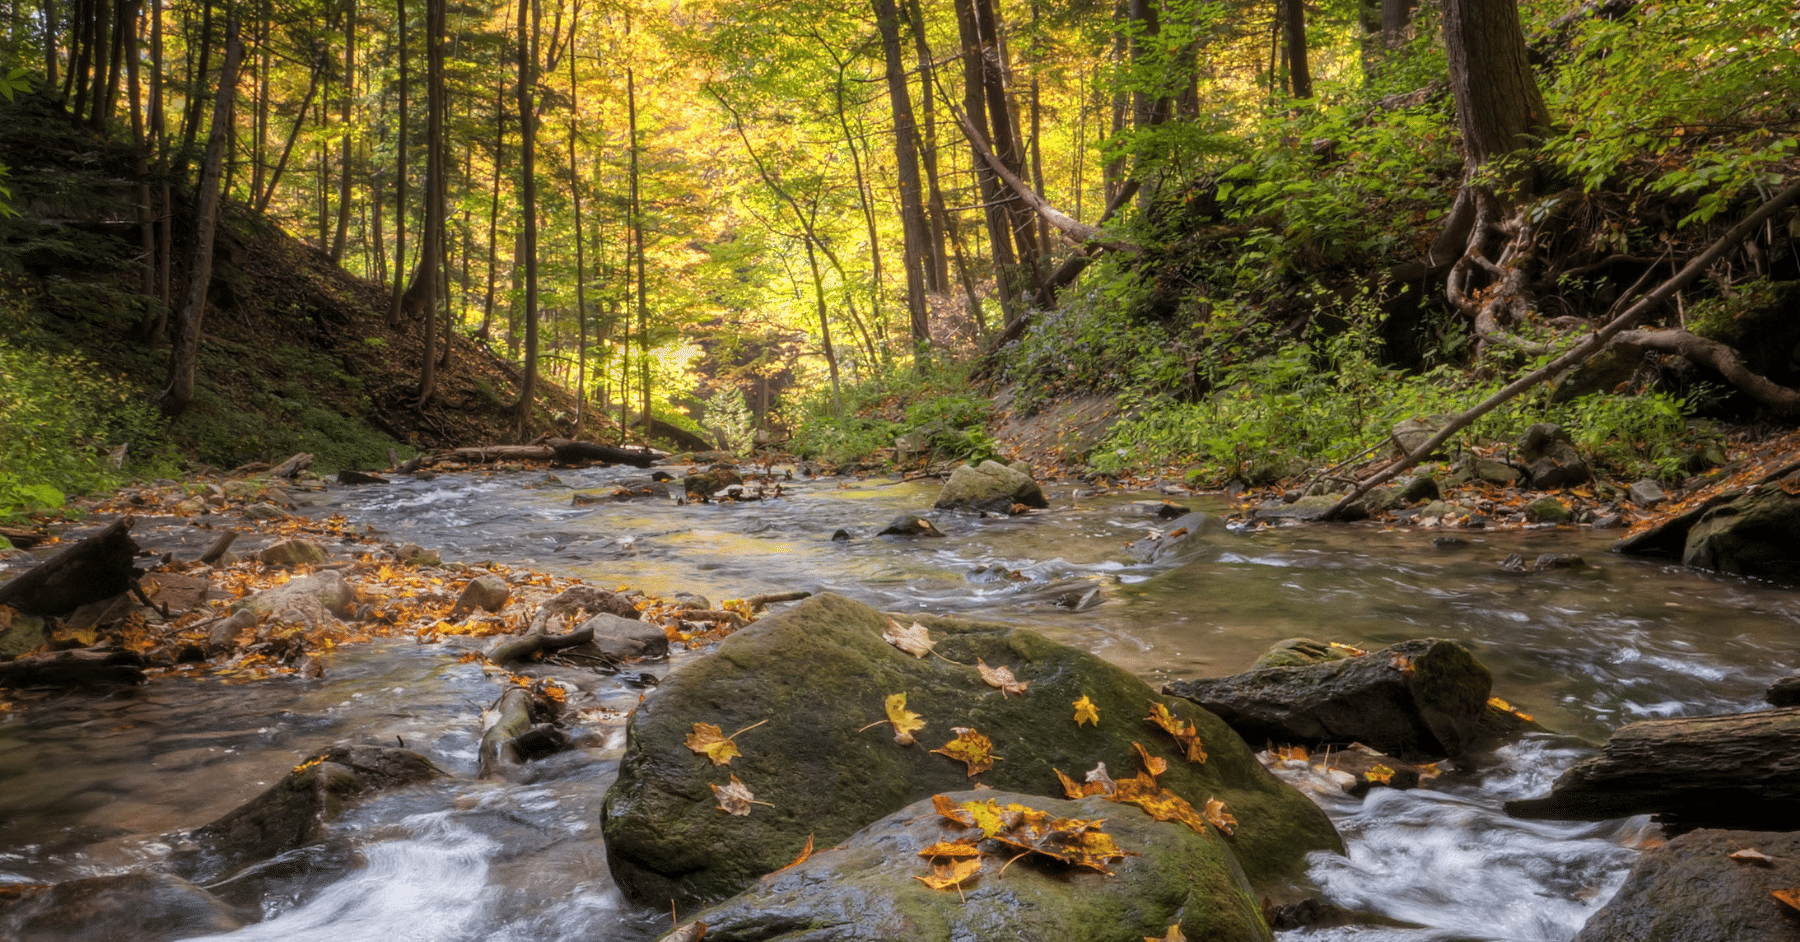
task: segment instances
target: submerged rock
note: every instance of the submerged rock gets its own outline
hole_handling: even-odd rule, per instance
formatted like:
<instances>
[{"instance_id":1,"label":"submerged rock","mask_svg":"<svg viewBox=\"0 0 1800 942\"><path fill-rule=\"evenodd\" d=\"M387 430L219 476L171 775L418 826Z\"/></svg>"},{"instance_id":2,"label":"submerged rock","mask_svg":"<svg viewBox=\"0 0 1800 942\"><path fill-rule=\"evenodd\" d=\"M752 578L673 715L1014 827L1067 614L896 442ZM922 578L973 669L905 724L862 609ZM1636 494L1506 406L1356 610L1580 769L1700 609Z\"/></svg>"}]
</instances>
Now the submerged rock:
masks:
<instances>
[{"instance_id":1,"label":"submerged rock","mask_svg":"<svg viewBox=\"0 0 1800 942\"><path fill-rule=\"evenodd\" d=\"M1049 507L1048 502L1040 487L1029 475L1011 467L989 460L972 467L967 465L958 467L945 484L934 504L935 509L1006 514L1016 505L1040 509Z\"/></svg>"},{"instance_id":2,"label":"submerged rock","mask_svg":"<svg viewBox=\"0 0 1800 942\"><path fill-rule=\"evenodd\" d=\"M1262 891L1302 877L1307 852L1342 847L1323 811L1264 770L1241 739L1209 713L1156 693L1122 668L1024 629L921 617L943 657L913 657L882 639L893 623L881 612L828 593L747 627L670 676L633 713L618 780L606 796L602 819L612 874L629 899L660 905L720 900L792 860L809 834L824 848L912 802L976 782L1033 795L1061 795L1055 769L1079 778L1099 763L1128 776L1141 763L1134 742L1171 763L1160 783L1198 807L1215 796L1242 822L1232 845L1252 884ZM956 738L955 728L970 728L989 738L1000 762L974 777L961 762L930 752ZM728 766L715 766L683 744L700 722L731 732L767 720L735 741L740 753ZM1188 763L1170 736L1145 720L1153 703L1194 724L1208 757L1203 765ZM905 709L924 717L916 743L902 746L885 720L888 697L906 694ZM722 812L711 786L727 787L733 775L763 802L741 817ZM1009 695L984 683L974 667L978 658L1031 684L1024 693ZM1073 704L1085 697L1098 708L1098 723L1076 725Z\"/></svg>"},{"instance_id":3,"label":"submerged rock","mask_svg":"<svg viewBox=\"0 0 1800 942\"><path fill-rule=\"evenodd\" d=\"M992 800L1002 807L1015 803L1061 817L1104 821L1100 828L1131 856L1110 862L1111 875L1030 855L1007 865L1017 849L999 848L960 889L932 890L917 878L933 876L932 864L918 852L934 843L957 840L965 830L939 815L928 798L899 809L829 849L755 883L742 894L692 918L707 925L706 939L721 942L798 942L825 938L837 942L909 942L920 939L1002 939L1029 942L1131 942L1164 936L1170 925L1179 925L1186 938L1211 942L1260 942L1271 937L1227 839L1215 833L1198 834L1181 825L1154 821L1139 809L1094 797L1073 801L999 791L956 791L945 796L954 802Z\"/></svg>"},{"instance_id":4,"label":"submerged rock","mask_svg":"<svg viewBox=\"0 0 1800 942\"><path fill-rule=\"evenodd\" d=\"M1403 642L1368 654L1304 666L1271 667L1227 677L1173 682L1163 692L1193 701L1220 717L1249 742L1314 745L1359 743L1408 760L1429 760L1462 754L1477 741L1491 686L1491 673L1465 649L1453 642L1431 638Z\"/></svg>"},{"instance_id":5,"label":"submerged rock","mask_svg":"<svg viewBox=\"0 0 1800 942\"><path fill-rule=\"evenodd\" d=\"M72 880L46 887L29 888L9 899L0 896L0 937L15 942L160 942L235 931L247 924L243 915L195 884L174 875L158 873L132 873Z\"/></svg>"},{"instance_id":6,"label":"submerged rock","mask_svg":"<svg viewBox=\"0 0 1800 942\"><path fill-rule=\"evenodd\" d=\"M901 514L890 521L878 534L884 536L944 536L943 532L925 518L914 514Z\"/></svg>"},{"instance_id":7,"label":"submerged rock","mask_svg":"<svg viewBox=\"0 0 1800 942\"><path fill-rule=\"evenodd\" d=\"M1149 561L1162 561L1205 547L1209 541L1198 538L1224 536L1230 532L1224 521L1213 515L1201 512L1192 512L1167 522L1163 530L1155 532L1149 539L1136 541L1131 547L1134 554Z\"/></svg>"},{"instance_id":8,"label":"submerged rock","mask_svg":"<svg viewBox=\"0 0 1800 942\"><path fill-rule=\"evenodd\" d=\"M1635 863L1618 893L1588 921L1574 942L1789 942L1800 937L1800 914L1771 896L1773 891L1800 888L1800 834L1753 831L1696 830L1645 852ZM1769 858L1765 861L1732 858L1733 854L1752 850Z\"/></svg>"}]
</instances>

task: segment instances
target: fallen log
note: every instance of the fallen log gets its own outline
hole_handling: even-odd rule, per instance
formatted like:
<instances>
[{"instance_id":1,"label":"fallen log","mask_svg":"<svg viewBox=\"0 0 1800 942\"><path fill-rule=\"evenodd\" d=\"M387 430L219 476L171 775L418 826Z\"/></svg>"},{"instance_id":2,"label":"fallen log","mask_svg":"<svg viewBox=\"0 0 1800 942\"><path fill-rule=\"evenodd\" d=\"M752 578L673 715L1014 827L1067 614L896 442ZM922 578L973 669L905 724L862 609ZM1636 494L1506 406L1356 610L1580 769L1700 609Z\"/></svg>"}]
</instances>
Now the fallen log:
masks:
<instances>
[{"instance_id":1,"label":"fallen log","mask_svg":"<svg viewBox=\"0 0 1800 942\"><path fill-rule=\"evenodd\" d=\"M4 527L0 527L0 538L10 542L14 548L27 549L44 542L49 538L47 534L36 531Z\"/></svg>"},{"instance_id":2,"label":"fallen log","mask_svg":"<svg viewBox=\"0 0 1800 942\"><path fill-rule=\"evenodd\" d=\"M198 562L209 566L217 563L223 558L240 534L238 530L227 530L220 534L204 553L198 558Z\"/></svg>"},{"instance_id":3,"label":"fallen log","mask_svg":"<svg viewBox=\"0 0 1800 942\"><path fill-rule=\"evenodd\" d=\"M520 759L508 747L509 743L531 729L531 697L523 687L511 687L501 695L494 708L495 720L484 730L478 752L479 757L478 778L488 778L498 772L503 763L516 764Z\"/></svg>"},{"instance_id":4,"label":"fallen log","mask_svg":"<svg viewBox=\"0 0 1800 942\"><path fill-rule=\"evenodd\" d=\"M0 603L33 615L61 615L83 605L129 592L137 577L132 561L140 549L129 533L135 518L124 517L94 535L68 546L27 572L0 586Z\"/></svg>"},{"instance_id":5,"label":"fallen log","mask_svg":"<svg viewBox=\"0 0 1800 942\"><path fill-rule=\"evenodd\" d=\"M27 656L0 664L0 686L13 688L44 687L134 686L145 682L146 676L141 668L143 658L128 651L77 649L49 654Z\"/></svg>"},{"instance_id":6,"label":"fallen log","mask_svg":"<svg viewBox=\"0 0 1800 942\"><path fill-rule=\"evenodd\" d=\"M657 456L649 450L631 449L559 438L550 438L543 443L552 449L556 461L567 464L579 464L595 462L614 464L624 464L640 468L648 468Z\"/></svg>"},{"instance_id":7,"label":"fallen log","mask_svg":"<svg viewBox=\"0 0 1800 942\"><path fill-rule=\"evenodd\" d=\"M502 640L490 648L486 656L495 665L504 666L510 663L529 659L538 654L546 654L591 642L594 634L592 627L582 627L560 635L552 635L542 631L533 631L521 636Z\"/></svg>"},{"instance_id":8,"label":"fallen log","mask_svg":"<svg viewBox=\"0 0 1800 942\"><path fill-rule=\"evenodd\" d=\"M299 453L292 456L269 472L272 477L288 479L294 479L300 472L309 468L315 457L310 453Z\"/></svg>"},{"instance_id":9,"label":"fallen log","mask_svg":"<svg viewBox=\"0 0 1800 942\"><path fill-rule=\"evenodd\" d=\"M1649 721L1627 725L1613 734L1599 755L1577 764L1562 775L1546 797L1506 802L1506 811L1513 817L1552 820L1603 820L1650 813L1679 830L1704 827L1800 830L1800 707L1748 713Z\"/></svg>"}]
</instances>

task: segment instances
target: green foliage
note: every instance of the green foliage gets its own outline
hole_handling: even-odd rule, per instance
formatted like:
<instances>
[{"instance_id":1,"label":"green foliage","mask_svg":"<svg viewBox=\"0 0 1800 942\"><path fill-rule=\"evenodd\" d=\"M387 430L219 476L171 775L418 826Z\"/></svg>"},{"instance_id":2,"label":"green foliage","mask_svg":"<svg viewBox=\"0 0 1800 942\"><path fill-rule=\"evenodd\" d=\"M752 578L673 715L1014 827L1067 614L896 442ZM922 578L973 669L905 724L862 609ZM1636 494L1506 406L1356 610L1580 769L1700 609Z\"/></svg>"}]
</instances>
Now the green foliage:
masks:
<instances>
[{"instance_id":1,"label":"green foliage","mask_svg":"<svg viewBox=\"0 0 1800 942\"><path fill-rule=\"evenodd\" d=\"M120 485L132 472L161 467L162 422L126 381L105 375L93 363L75 355L46 353L0 340L0 414L7 418L0 425L0 518L12 518L37 510L61 507L67 494L78 494ZM115 468L108 451L127 444L129 464Z\"/></svg>"},{"instance_id":2,"label":"green foliage","mask_svg":"<svg viewBox=\"0 0 1800 942\"><path fill-rule=\"evenodd\" d=\"M706 402L704 416L706 425L723 437L727 450L734 454L747 454L754 444L755 426L755 417L748 407L742 390L732 385L722 385L716 389Z\"/></svg>"},{"instance_id":3,"label":"green foliage","mask_svg":"<svg viewBox=\"0 0 1800 942\"><path fill-rule=\"evenodd\" d=\"M888 452L898 436L912 431L924 434L929 451L938 459L978 460L996 456L995 446L984 427L992 415L992 402L969 391L972 385L966 367L942 366L936 368L896 370L892 374L843 385L844 418L837 417L828 388L810 391L788 407L783 419L795 429L791 448L797 456L837 463L866 460Z\"/></svg>"}]
</instances>

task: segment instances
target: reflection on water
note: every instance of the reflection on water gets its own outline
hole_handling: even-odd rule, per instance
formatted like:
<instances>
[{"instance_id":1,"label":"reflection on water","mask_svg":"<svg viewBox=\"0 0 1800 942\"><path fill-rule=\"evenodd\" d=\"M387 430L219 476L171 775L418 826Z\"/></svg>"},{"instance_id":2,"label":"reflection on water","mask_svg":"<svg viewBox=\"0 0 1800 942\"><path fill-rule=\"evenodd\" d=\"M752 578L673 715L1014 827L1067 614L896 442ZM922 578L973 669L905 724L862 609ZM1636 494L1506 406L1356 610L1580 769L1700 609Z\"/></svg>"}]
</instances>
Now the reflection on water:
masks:
<instances>
[{"instance_id":1,"label":"reflection on water","mask_svg":"<svg viewBox=\"0 0 1800 942\"><path fill-rule=\"evenodd\" d=\"M439 549L445 558L524 565L661 595L687 590L717 600L786 589L839 592L891 611L925 611L1025 624L1118 662L1151 682L1240 671L1274 640L1302 635L1368 646L1433 635L1468 644L1495 673L1495 691L1551 728L1593 742L1635 718L1754 709L1768 683L1800 665L1790 638L1800 616L1796 593L1613 557L1610 534L1546 530L1518 533L1461 532L1462 545L1435 546L1436 531L1355 526L1278 528L1252 533L1202 533L1152 563L1134 548L1164 522L1133 514L1130 494L1072 498L1070 488L1051 488L1052 510L1003 520L928 513L937 485L880 481L792 480L780 500L698 506L651 500L571 506L572 490L604 490L635 471L594 470L447 477L335 491L333 508L390 539ZM172 680L114 697L33 704L29 723L0 723L0 883L106 872L156 858L155 834L203 823L246 799L318 747L340 740L405 742L462 779L368 802L334 829L360 846L364 863L333 883L269 904L272 918L232 939L648 939L668 916L628 910L608 878L597 828L598 802L616 762L619 742L549 760L531 785L474 784L475 711L496 694L493 680L431 647L392 642L339 650L323 684L278 681L234 688ZM1538 794L1586 748L1540 737L1454 767L1427 790L1317 795L1347 837L1349 857L1319 857L1312 875L1335 901L1431 928L1287 933L1290 940L1567 940L1620 883L1640 824L1575 826L1509 821L1498 809L1506 798ZM1503 572L1496 563L1512 553L1580 553L1588 567L1529 574ZM875 533L902 512L926 512L946 538L879 538ZM1193 510L1221 511L1212 498L1192 498Z\"/></svg>"}]
</instances>

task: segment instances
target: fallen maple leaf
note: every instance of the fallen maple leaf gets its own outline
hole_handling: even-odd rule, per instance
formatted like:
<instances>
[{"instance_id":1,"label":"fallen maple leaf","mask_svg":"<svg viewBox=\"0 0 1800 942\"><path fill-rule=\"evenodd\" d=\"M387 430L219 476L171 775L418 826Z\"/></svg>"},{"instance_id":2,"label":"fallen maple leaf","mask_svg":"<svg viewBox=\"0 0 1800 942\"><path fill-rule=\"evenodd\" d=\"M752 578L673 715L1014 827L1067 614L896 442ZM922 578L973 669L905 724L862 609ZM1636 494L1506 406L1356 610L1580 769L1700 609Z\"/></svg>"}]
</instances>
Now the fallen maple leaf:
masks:
<instances>
[{"instance_id":1,"label":"fallen maple leaf","mask_svg":"<svg viewBox=\"0 0 1800 942\"><path fill-rule=\"evenodd\" d=\"M984 837L992 837L1008 826L1006 813L992 799L956 803L943 795L933 795L933 805L939 814L965 827L976 827L981 829Z\"/></svg>"},{"instance_id":2,"label":"fallen maple leaf","mask_svg":"<svg viewBox=\"0 0 1800 942\"><path fill-rule=\"evenodd\" d=\"M752 805L757 804L773 807L771 803L755 799L753 794L733 773L727 786L711 784L720 808L727 813L734 816L748 816Z\"/></svg>"},{"instance_id":3,"label":"fallen maple leaf","mask_svg":"<svg viewBox=\"0 0 1800 942\"><path fill-rule=\"evenodd\" d=\"M662 942L700 942L706 935L708 928L707 923L700 921L696 921L684 927L679 927L663 938Z\"/></svg>"},{"instance_id":4,"label":"fallen maple leaf","mask_svg":"<svg viewBox=\"0 0 1800 942\"><path fill-rule=\"evenodd\" d=\"M917 855L928 858L945 857L962 857L979 856L981 852L971 840L960 840L952 842L937 842L919 851Z\"/></svg>"},{"instance_id":5,"label":"fallen maple leaf","mask_svg":"<svg viewBox=\"0 0 1800 942\"><path fill-rule=\"evenodd\" d=\"M809 859L813 852L814 846L814 834L810 833L798 856L792 862L765 876L771 876L792 869Z\"/></svg>"},{"instance_id":6,"label":"fallen maple leaf","mask_svg":"<svg viewBox=\"0 0 1800 942\"><path fill-rule=\"evenodd\" d=\"M907 627L903 627L895 620L889 618L889 628L883 634L883 640L900 650L917 658L921 658L932 652L935 644L925 626L917 622Z\"/></svg>"},{"instance_id":7,"label":"fallen maple leaf","mask_svg":"<svg viewBox=\"0 0 1800 942\"><path fill-rule=\"evenodd\" d=\"M995 762L1004 758L992 755L993 744L988 737L968 727L952 727L956 737L942 748L931 750L932 753L945 755L950 758L967 763L969 777L991 769Z\"/></svg>"},{"instance_id":8,"label":"fallen maple leaf","mask_svg":"<svg viewBox=\"0 0 1800 942\"><path fill-rule=\"evenodd\" d=\"M1207 756L1195 725L1191 723L1174 716L1166 705L1157 701L1150 701L1151 713L1146 719L1163 729L1175 738L1185 751L1185 757L1190 763L1202 764L1206 762Z\"/></svg>"},{"instance_id":9,"label":"fallen maple leaf","mask_svg":"<svg viewBox=\"0 0 1800 942\"><path fill-rule=\"evenodd\" d=\"M1134 741L1133 745L1140 757L1145 767L1145 771L1153 777L1163 774L1168 768L1167 760L1157 756L1152 756L1141 744Z\"/></svg>"},{"instance_id":10,"label":"fallen maple leaf","mask_svg":"<svg viewBox=\"0 0 1800 942\"><path fill-rule=\"evenodd\" d=\"M982 659L978 658L977 668L983 680L989 685L999 689L1003 695L1003 699L1009 694L1023 694L1029 686L1029 682L1018 681L1008 667L989 668Z\"/></svg>"},{"instance_id":11,"label":"fallen maple leaf","mask_svg":"<svg viewBox=\"0 0 1800 942\"><path fill-rule=\"evenodd\" d=\"M1232 836L1238 823L1234 816L1225 811L1225 803L1215 798L1209 798L1202 812L1203 817L1211 824L1227 836Z\"/></svg>"},{"instance_id":12,"label":"fallen maple leaf","mask_svg":"<svg viewBox=\"0 0 1800 942\"><path fill-rule=\"evenodd\" d=\"M896 742L904 746L911 746L917 741L911 734L927 725L920 716L905 709L906 693L898 693L887 696L885 703L885 711L887 719L875 721L860 728L859 732L887 723L894 725Z\"/></svg>"},{"instance_id":13,"label":"fallen maple leaf","mask_svg":"<svg viewBox=\"0 0 1800 942\"><path fill-rule=\"evenodd\" d=\"M1165 935L1161 937L1144 937L1145 942L1187 942L1186 936L1181 931L1179 924L1173 924L1169 926Z\"/></svg>"},{"instance_id":14,"label":"fallen maple leaf","mask_svg":"<svg viewBox=\"0 0 1800 942\"><path fill-rule=\"evenodd\" d=\"M1391 784L1392 775L1396 774L1394 769L1377 763L1364 773L1365 780L1386 785Z\"/></svg>"},{"instance_id":15,"label":"fallen maple leaf","mask_svg":"<svg viewBox=\"0 0 1800 942\"><path fill-rule=\"evenodd\" d=\"M709 758L714 766L728 764L732 758L741 755L734 741L736 736L769 722L764 720L738 731L728 736L724 736L719 726L697 722L693 724L693 730L685 740L685 745L696 754L704 754Z\"/></svg>"},{"instance_id":16,"label":"fallen maple leaf","mask_svg":"<svg viewBox=\"0 0 1800 942\"><path fill-rule=\"evenodd\" d=\"M1053 769L1063 786L1068 799L1078 799L1094 795L1110 795L1116 785L1108 773L1105 764L1101 762L1085 775L1085 782L1077 783L1059 770Z\"/></svg>"},{"instance_id":17,"label":"fallen maple leaf","mask_svg":"<svg viewBox=\"0 0 1800 942\"><path fill-rule=\"evenodd\" d=\"M1207 822L1185 799L1161 786L1154 777L1141 772L1133 778L1117 780L1114 792L1106 796L1108 800L1136 805L1157 820L1177 822L1185 825L1197 833L1205 835Z\"/></svg>"},{"instance_id":18,"label":"fallen maple leaf","mask_svg":"<svg viewBox=\"0 0 1800 942\"><path fill-rule=\"evenodd\" d=\"M954 887L958 888L960 895L960 884L976 874L980 870L982 863L980 856L966 858L956 858L933 865L934 875L929 877L917 876L913 877L933 890L944 890Z\"/></svg>"},{"instance_id":19,"label":"fallen maple leaf","mask_svg":"<svg viewBox=\"0 0 1800 942\"><path fill-rule=\"evenodd\" d=\"M1098 727L1098 708L1085 693L1082 698L1072 703L1075 709L1074 716L1074 721L1078 727L1084 723L1089 723Z\"/></svg>"},{"instance_id":20,"label":"fallen maple leaf","mask_svg":"<svg viewBox=\"0 0 1800 942\"><path fill-rule=\"evenodd\" d=\"M1800 887L1771 890L1771 895L1782 903L1796 911L1800 911Z\"/></svg>"}]
</instances>

